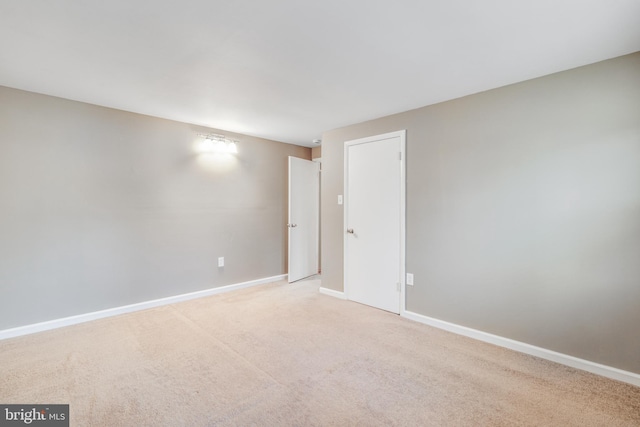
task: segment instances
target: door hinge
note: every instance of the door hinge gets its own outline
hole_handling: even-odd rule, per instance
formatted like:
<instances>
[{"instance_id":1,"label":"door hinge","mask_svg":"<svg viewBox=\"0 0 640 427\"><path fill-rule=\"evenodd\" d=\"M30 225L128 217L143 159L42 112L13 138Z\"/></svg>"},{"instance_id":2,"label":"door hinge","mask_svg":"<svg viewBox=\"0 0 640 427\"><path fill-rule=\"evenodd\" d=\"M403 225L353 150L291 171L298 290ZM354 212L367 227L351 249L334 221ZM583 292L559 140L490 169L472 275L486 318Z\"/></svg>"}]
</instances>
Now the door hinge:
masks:
<instances>
[{"instance_id":1,"label":"door hinge","mask_svg":"<svg viewBox=\"0 0 640 427\"><path fill-rule=\"evenodd\" d=\"M399 160L402 161L402 152L399 152Z\"/></svg>"}]
</instances>

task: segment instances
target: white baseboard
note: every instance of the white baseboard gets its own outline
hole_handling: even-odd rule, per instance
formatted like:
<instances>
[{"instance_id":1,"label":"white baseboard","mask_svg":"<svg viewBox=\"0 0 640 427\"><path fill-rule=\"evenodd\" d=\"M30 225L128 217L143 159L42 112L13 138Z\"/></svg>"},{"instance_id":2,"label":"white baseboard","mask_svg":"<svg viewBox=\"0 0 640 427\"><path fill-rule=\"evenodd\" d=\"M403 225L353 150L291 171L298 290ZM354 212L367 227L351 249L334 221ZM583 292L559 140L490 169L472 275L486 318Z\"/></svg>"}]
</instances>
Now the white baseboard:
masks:
<instances>
[{"instance_id":1,"label":"white baseboard","mask_svg":"<svg viewBox=\"0 0 640 427\"><path fill-rule=\"evenodd\" d=\"M189 293L122 306L79 315L72 316L14 328L2 330L0 332L0 340L36 333L99 319L142 310L194 299L218 294L249 287L279 281L287 278L287 274L276 276L208 289Z\"/></svg>"},{"instance_id":2,"label":"white baseboard","mask_svg":"<svg viewBox=\"0 0 640 427\"><path fill-rule=\"evenodd\" d=\"M441 329L482 341L548 360L568 366L627 383L640 387L640 374L635 373L596 363L521 342L451 323L412 312L408 311L403 311L402 316L409 319Z\"/></svg>"},{"instance_id":3,"label":"white baseboard","mask_svg":"<svg viewBox=\"0 0 640 427\"><path fill-rule=\"evenodd\" d=\"M321 287L320 286L319 291L320 293L326 295L334 297L341 299L346 300L346 296L345 296L344 292L338 291L332 289Z\"/></svg>"}]
</instances>

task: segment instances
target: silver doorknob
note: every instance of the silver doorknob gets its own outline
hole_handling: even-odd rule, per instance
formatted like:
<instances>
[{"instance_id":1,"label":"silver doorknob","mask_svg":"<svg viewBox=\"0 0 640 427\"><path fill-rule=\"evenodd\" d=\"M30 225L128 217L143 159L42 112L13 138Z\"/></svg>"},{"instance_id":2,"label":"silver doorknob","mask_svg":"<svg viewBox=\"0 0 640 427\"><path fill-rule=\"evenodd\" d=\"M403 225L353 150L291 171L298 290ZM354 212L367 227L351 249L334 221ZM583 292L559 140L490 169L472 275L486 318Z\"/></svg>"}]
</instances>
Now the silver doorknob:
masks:
<instances>
[{"instance_id":1,"label":"silver doorknob","mask_svg":"<svg viewBox=\"0 0 640 427\"><path fill-rule=\"evenodd\" d=\"M347 229L347 231L346 229L347 233L352 234L354 234L354 230L352 229Z\"/></svg>"}]
</instances>

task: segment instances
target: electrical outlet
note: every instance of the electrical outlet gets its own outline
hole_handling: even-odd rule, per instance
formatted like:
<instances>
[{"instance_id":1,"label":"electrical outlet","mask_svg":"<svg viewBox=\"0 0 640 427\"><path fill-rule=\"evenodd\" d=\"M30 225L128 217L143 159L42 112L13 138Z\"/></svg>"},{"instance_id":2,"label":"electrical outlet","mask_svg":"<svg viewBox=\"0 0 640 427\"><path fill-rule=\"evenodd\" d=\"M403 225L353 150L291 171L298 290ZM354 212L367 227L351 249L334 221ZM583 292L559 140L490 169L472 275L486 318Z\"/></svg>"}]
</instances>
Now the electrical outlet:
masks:
<instances>
[{"instance_id":1,"label":"electrical outlet","mask_svg":"<svg viewBox=\"0 0 640 427\"><path fill-rule=\"evenodd\" d=\"M218 260L218 267L224 267L224 257L219 257Z\"/></svg>"},{"instance_id":2,"label":"electrical outlet","mask_svg":"<svg viewBox=\"0 0 640 427\"><path fill-rule=\"evenodd\" d=\"M406 276L406 284L409 285L413 286L414 284L414 275L411 273L407 273Z\"/></svg>"}]
</instances>

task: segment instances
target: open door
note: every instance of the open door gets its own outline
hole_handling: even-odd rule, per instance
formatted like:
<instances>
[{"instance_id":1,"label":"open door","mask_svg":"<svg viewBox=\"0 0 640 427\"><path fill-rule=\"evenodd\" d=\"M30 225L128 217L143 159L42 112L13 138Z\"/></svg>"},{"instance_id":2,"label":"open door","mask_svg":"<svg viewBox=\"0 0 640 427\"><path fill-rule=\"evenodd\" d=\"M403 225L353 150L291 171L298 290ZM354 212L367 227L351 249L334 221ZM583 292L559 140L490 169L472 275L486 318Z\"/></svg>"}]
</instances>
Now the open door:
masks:
<instances>
[{"instance_id":1,"label":"open door","mask_svg":"<svg viewBox=\"0 0 640 427\"><path fill-rule=\"evenodd\" d=\"M288 228L288 281L293 282L314 275L318 273L319 245L319 163L294 157L289 157L289 195Z\"/></svg>"}]
</instances>

